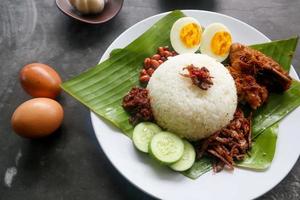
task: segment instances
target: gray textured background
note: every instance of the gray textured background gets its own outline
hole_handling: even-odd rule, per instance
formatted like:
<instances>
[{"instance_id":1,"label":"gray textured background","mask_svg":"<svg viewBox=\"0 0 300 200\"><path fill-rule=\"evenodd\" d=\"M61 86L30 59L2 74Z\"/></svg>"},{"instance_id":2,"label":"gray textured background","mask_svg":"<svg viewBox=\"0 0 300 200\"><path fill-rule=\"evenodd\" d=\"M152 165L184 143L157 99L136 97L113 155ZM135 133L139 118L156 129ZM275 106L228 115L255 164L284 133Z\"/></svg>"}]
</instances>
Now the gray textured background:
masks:
<instances>
[{"instance_id":1,"label":"gray textured background","mask_svg":"<svg viewBox=\"0 0 300 200\"><path fill-rule=\"evenodd\" d=\"M279 39L289 37L300 33L300 0L267 0L263 1L253 0L248 2L237 0L199 0L195 1L187 0L178 1L174 0L125 0L123 8L117 17L103 25L93 26L80 23L65 16L56 8L54 0L7 0L0 3L0 123L0 199L10 200L25 199L35 200L40 199L48 200L55 199L152 199L137 189L124 179L112 166L104 155L97 142L91 126L88 110L66 94L62 94L59 100L64 105L65 117L62 127L55 134L48 138L36 141L21 138L11 132L10 117L16 107L24 101L30 98L21 88L18 81L18 72L23 65L36 61L46 63L54 67L65 80L96 64L102 54L111 42L122 32L137 22L150 16L173 9L200 9L216 11L235 17L255 27L272 39ZM293 200L300 199L300 161L296 165L286 178L278 186L259 199ZM11 188L4 184L4 177L6 170L11 167L17 167L17 173L13 180ZM299 59L300 51L299 47L293 63L299 73Z\"/></svg>"}]
</instances>

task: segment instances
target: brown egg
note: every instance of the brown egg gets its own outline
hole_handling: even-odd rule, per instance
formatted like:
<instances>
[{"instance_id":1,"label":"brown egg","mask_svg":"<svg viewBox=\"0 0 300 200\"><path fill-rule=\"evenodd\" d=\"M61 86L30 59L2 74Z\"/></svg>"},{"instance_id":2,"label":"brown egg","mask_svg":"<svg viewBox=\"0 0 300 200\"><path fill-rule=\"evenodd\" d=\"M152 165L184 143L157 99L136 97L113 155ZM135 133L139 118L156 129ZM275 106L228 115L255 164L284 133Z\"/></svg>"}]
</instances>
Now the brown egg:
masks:
<instances>
[{"instance_id":1,"label":"brown egg","mask_svg":"<svg viewBox=\"0 0 300 200\"><path fill-rule=\"evenodd\" d=\"M54 69L47 65L40 63L34 63L26 65L22 68L22 69L20 73L20 78L21 84L24 90L30 95L34 97L41 97L56 98L58 94L59 94L61 90L60 86L61 82L62 82L60 77L56 71Z\"/></svg>"},{"instance_id":2,"label":"brown egg","mask_svg":"<svg viewBox=\"0 0 300 200\"><path fill-rule=\"evenodd\" d=\"M54 100L47 98L34 98L23 103L16 109L12 116L11 122L14 130L18 135L29 138L38 138L50 135L52 133L61 125L63 118L63 108L59 103Z\"/></svg>"}]
</instances>

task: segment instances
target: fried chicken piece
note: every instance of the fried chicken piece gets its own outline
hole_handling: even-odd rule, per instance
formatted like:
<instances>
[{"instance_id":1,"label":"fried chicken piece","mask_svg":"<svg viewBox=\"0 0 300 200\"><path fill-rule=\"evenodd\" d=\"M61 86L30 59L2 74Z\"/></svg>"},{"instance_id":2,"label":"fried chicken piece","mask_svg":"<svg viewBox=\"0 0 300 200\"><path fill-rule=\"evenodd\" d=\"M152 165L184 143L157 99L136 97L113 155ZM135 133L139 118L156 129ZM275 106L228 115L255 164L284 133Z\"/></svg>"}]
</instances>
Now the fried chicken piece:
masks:
<instances>
[{"instance_id":1,"label":"fried chicken piece","mask_svg":"<svg viewBox=\"0 0 300 200\"><path fill-rule=\"evenodd\" d=\"M292 82L292 78L284 71L280 65L271 58L258 51L244 45L237 43L232 44L230 52L230 65L228 68L235 81L239 102L248 103L252 109L256 109L262 105L267 100L269 92L283 92L289 88Z\"/></svg>"},{"instance_id":2,"label":"fried chicken piece","mask_svg":"<svg viewBox=\"0 0 300 200\"><path fill-rule=\"evenodd\" d=\"M268 91L273 92L282 92L290 88L292 82L292 78L288 74L287 72L283 70L281 66L275 61L261 52L250 48L250 47L238 43L234 43L231 47L230 52L230 65L242 74L252 75L260 85L267 87Z\"/></svg>"},{"instance_id":3,"label":"fried chicken piece","mask_svg":"<svg viewBox=\"0 0 300 200\"><path fill-rule=\"evenodd\" d=\"M253 76L241 73L234 67L230 67L228 68L235 81L236 86L237 90L238 100L241 103L248 103L252 109L256 109L266 102L268 97L268 91L266 87L258 84Z\"/></svg>"}]
</instances>

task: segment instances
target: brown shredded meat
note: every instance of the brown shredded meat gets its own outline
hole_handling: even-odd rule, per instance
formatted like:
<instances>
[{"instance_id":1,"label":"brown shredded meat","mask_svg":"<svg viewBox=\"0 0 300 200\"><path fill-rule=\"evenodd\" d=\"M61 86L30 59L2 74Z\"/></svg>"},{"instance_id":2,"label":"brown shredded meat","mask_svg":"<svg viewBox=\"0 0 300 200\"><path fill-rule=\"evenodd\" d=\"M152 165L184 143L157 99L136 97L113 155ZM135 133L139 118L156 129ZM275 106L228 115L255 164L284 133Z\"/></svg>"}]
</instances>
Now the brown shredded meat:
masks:
<instances>
[{"instance_id":1,"label":"brown shredded meat","mask_svg":"<svg viewBox=\"0 0 300 200\"><path fill-rule=\"evenodd\" d=\"M180 74L185 77L191 78L193 84L197 86L203 90L207 90L213 85L212 78L214 78L210 76L209 70L205 67L198 68L193 65L190 65L184 68L185 69L188 71L188 74Z\"/></svg>"},{"instance_id":2,"label":"brown shredded meat","mask_svg":"<svg viewBox=\"0 0 300 200\"><path fill-rule=\"evenodd\" d=\"M148 90L143 88L133 87L129 93L123 98L122 106L130 115L130 120L129 118L130 123L134 124L134 125L142 121L154 121L154 119L150 104L150 100L148 96Z\"/></svg>"},{"instance_id":3,"label":"brown shredded meat","mask_svg":"<svg viewBox=\"0 0 300 200\"><path fill-rule=\"evenodd\" d=\"M233 166L236 161L243 160L247 152L251 147L251 115L248 116L248 118L245 117L243 112L241 109L237 109L234 115L234 119L224 128L216 132L212 135L196 144L197 156L198 159L202 157L205 154L211 155L217 159L217 161L213 166L214 171L217 172L221 171L225 167L233 171Z\"/></svg>"},{"instance_id":4,"label":"brown shredded meat","mask_svg":"<svg viewBox=\"0 0 300 200\"><path fill-rule=\"evenodd\" d=\"M253 109L256 109L262 105L267 100L268 96L268 92L282 92L288 89L291 85L292 79L283 69L278 63L271 58L260 52L244 45L237 43L232 44L230 52L230 65L229 69L235 81L240 102L248 103Z\"/></svg>"}]
</instances>

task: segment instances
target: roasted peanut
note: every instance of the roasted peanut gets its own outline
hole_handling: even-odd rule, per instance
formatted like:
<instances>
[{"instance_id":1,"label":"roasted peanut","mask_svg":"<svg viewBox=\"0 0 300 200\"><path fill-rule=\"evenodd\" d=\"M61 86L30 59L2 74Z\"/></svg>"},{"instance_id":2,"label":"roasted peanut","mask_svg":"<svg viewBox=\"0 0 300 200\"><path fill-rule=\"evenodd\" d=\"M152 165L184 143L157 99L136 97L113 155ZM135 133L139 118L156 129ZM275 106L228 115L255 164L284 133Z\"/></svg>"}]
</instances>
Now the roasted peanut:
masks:
<instances>
[{"instance_id":1,"label":"roasted peanut","mask_svg":"<svg viewBox=\"0 0 300 200\"><path fill-rule=\"evenodd\" d=\"M152 59L156 60L160 60L161 56L158 54L156 54L152 56Z\"/></svg>"},{"instance_id":2,"label":"roasted peanut","mask_svg":"<svg viewBox=\"0 0 300 200\"><path fill-rule=\"evenodd\" d=\"M139 80L141 81L139 82L146 83L150 80L150 76L148 75L145 75L141 76Z\"/></svg>"},{"instance_id":3,"label":"roasted peanut","mask_svg":"<svg viewBox=\"0 0 300 200\"><path fill-rule=\"evenodd\" d=\"M163 52L164 50L164 48L163 47L159 47L158 50L158 52L159 54Z\"/></svg>"},{"instance_id":4,"label":"roasted peanut","mask_svg":"<svg viewBox=\"0 0 300 200\"><path fill-rule=\"evenodd\" d=\"M160 65L158 61L153 59L151 61L152 68L153 66L155 69Z\"/></svg>"},{"instance_id":5,"label":"roasted peanut","mask_svg":"<svg viewBox=\"0 0 300 200\"><path fill-rule=\"evenodd\" d=\"M144 67L142 68L145 68L140 71L140 82L145 83L147 83L154 72L160 65L161 64L167 60L167 57L174 56L178 54L174 51L170 51L168 46L164 46L166 47L158 47L157 52L157 53L150 57L144 59Z\"/></svg>"},{"instance_id":6,"label":"roasted peanut","mask_svg":"<svg viewBox=\"0 0 300 200\"><path fill-rule=\"evenodd\" d=\"M144 61L144 65L145 69L146 69L150 67L151 67L151 59L150 58L146 58Z\"/></svg>"},{"instance_id":7,"label":"roasted peanut","mask_svg":"<svg viewBox=\"0 0 300 200\"><path fill-rule=\"evenodd\" d=\"M163 51L162 54L164 57L168 57L172 55L169 54L172 54L168 51Z\"/></svg>"},{"instance_id":8,"label":"roasted peanut","mask_svg":"<svg viewBox=\"0 0 300 200\"><path fill-rule=\"evenodd\" d=\"M153 68L149 68L147 71L147 73L149 76L153 76L151 75L153 74L155 70Z\"/></svg>"},{"instance_id":9,"label":"roasted peanut","mask_svg":"<svg viewBox=\"0 0 300 200\"><path fill-rule=\"evenodd\" d=\"M143 68L140 72L140 76L147 75L147 71L144 69Z\"/></svg>"}]
</instances>

